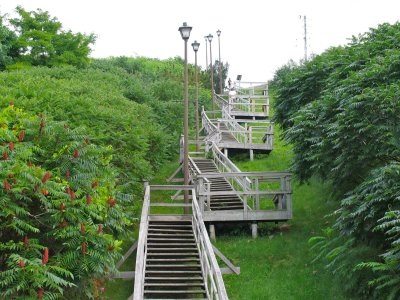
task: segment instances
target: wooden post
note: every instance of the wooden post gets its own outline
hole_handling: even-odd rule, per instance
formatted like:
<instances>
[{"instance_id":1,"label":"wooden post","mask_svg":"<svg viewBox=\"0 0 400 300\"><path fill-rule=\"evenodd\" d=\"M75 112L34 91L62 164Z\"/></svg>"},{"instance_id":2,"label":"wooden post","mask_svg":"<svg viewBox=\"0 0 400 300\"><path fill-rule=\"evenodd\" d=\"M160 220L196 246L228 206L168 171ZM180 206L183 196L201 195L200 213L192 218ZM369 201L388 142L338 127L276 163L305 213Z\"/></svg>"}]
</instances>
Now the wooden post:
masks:
<instances>
[{"instance_id":1,"label":"wooden post","mask_svg":"<svg viewBox=\"0 0 400 300\"><path fill-rule=\"evenodd\" d=\"M253 238L254 239L258 237L258 226L256 222L253 222L251 225L252 236Z\"/></svg>"},{"instance_id":2,"label":"wooden post","mask_svg":"<svg viewBox=\"0 0 400 300\"><path fill-rule=\"evenodd\" d=\"M254 159L254 150L252 149L249 150L250 156L250 161L253 161Z\"/></svg>"},{"instance_id":3,"label":"wooden post","mask_svg":"<svg viewBox=\"0 0 400 300\"><path fill-rule=\"evenodd\" d=\"M256 196L256 210L260 210L260 200L259 202L260 198L258 193L257 195ZM259 192L257 191L259 191L259 178L255 178L255 191Z\"/></svg>"},{"instance_id":4,"label":"wooden post","mask_svg":"<svg viewBox=\"0 0 400 300\"><path fill-rule=\"evenodd\" d=\"M214 241L216 241L215 225L214 224L210 224L209 227L210 235L210 239Z\"/></svg>"},{"instance_id":5,"label":"wooden post","mask_svg":"<svg viewBox=\"0 0 400 300\"><path fill-rule=\"evenodd\" d=\"M228 148L224 148L224 154L227 158L228 156Z\"/></svg>"},{"instance_id":6,"label":"wooden post","mask_svg":"<svg viewBox=\"0 0 400 300\"><path fill-rule=\"evenodd\" d=\"M211 209L211 199L210 195L211 189L211 182L207 182L207 206L208 206L207 210L210 211Z\"/></svg>"}]
</instances>

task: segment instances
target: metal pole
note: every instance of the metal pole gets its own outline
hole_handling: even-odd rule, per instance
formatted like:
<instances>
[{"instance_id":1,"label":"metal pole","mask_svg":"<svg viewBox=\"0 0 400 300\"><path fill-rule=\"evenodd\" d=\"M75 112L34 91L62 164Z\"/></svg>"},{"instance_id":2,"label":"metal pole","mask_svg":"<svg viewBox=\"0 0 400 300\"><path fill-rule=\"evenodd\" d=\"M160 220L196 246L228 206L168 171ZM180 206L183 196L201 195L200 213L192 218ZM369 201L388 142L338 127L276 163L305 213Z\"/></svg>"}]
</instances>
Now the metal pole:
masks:
<instances>
[{"instance_id":1,"label":"metal pole","mask_svg":"<svg viewBox=\"0 0 400 300\"><path fill-rule=\"evenodd\" d=\"M189 185L189 178L188 155L188 69L187 46L187 39L185 39L184 42L184 99L184 170L184 185ZM188 190L184 190L184 203L189 205L189 197ZM184 213L187 214L189 213L189 207L184 206Z\"/></svg>"},{"instance_id":2,"label":"metal pole","mask_svg":"<svg viewBox=\"0 0 400 300\"><path fill-rule=\"evenodd\" d=\"M308 60L307 59L307 45L306 30L306 16L303 16L304 26L303 25L304 29L304 61Z\"/></svg>"},{"instance_id":3,"label":"metal pole","mask_svg":"<svg viewBox=\"0 0 400 300\"><path fill-rule=\"evenodd\" d=\"M206 69L207 71L209 67L208 64L208 55L207 42L208 38L207 40L207 36L205 36L205 40L206 44L205 43L206 47Z\"/></svg>"},{"instance_id":4,"label":"metal pole","mask_svg":"<svg viewBox=\"0 0 400 300\"><path fill-rule=\"evenodd\" d=\"M220 93L222 96L223 92L222 75L222 64L221 59L220 42L220 34L218 34L218 38L219 52L219 73L220 89Z\"/></svg>"},{"instance_id":5,"label":"metal pole","mask_svg":"<svg viewBox=\"0 0 400 300\"><path fill-rule=\"evenodd\" d=\"M211 87L212 103L212 107L213 115L215 110L214 97L214 91L213 70L212 55L211 40L209 41L210 45L210 62L211 78Z\"/></svg>"},{"instance_id":6,"label":"metal pole","mask_svg":"<svg viewBox=\"0 0 400 300\"><path fill-rule=\"evenodd\" d=\"M196 108L195 106L196 112L196 152L198 152L200 151L199 138L199 116L198 97L198 78L197 59L197 51L195 51L195 72L196 90Z\"/></svg>"}]
</instances>

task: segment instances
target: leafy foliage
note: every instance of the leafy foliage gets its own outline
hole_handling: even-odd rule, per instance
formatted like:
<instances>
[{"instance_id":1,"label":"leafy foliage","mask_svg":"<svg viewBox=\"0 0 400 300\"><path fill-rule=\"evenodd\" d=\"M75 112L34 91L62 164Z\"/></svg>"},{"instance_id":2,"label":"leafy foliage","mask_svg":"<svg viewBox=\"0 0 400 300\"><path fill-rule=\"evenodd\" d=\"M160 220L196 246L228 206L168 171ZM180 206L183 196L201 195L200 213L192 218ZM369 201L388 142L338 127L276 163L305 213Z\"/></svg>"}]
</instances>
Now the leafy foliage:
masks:
<instances>
[{"instance_id":1,"label":"leafy foliage","mask_svg":"<svg viewBox=\"0 0 400 300\"><path fill-rule=\"evenodd\" d=\"M394 287L398 276L398 269L393 268L385 273L377 271L383 263L385 267L399 265L400 259L386 260L386 253L393 253L393 245L386 240L382 232L391 233L377 230L378 226L392 210L398 210L398 195L400 188L398 184L398 164L400 160L400 130L398 119L400 112L400 51L398 47L400 40L400 22L393 25L383 24L367 33L354 38L348 46L332 48L302 65L288 64L277 72L272 85L277 98L276 110L277 114L275 120L285 128L284 134L287 141L293 144L294 159L292 169L303 182L316 175L333 182L337 195L344 198L341 202L341 208L334 214L337 218L335 226L336 237L330 240L322 239L318 241L320 253L331 261L328 266L342 276L348 278L349 288L363 297L369 297L371 293L377 298L398 297L398 289ZM357 265L367 267L370 272L359 269ZM357 290L350 288L358 285L362 287ZM371 261L363 266L364 261Z\"/></svg>"},{"instance_id":2,"label":"leafy foliage","mask_svg":"<svg viewBox=\"0 0 400 300\"><path fill-rule=\"evenodd\" d=\"M95 34L86 35L81 33L74 33L62 30L62 24L55 18L50 16L48 12L39 9L36 11L27 11L20 6L15 9L19 17L8 20L13 27L12 29L4 25L0 21L0 40L5 46L3 57L0 61L0 67L8 66L9 69L24 67L31 65L36 66L49 66L72 65L80 67L86 66L89 63L90 45L95 42Z\"/></svg>"},{"instance_id":3,"label":"leafy foliage","mask_svg":"<svg viewBox=\"0 0 400 300\"><path fill-rule=\"evenodd\" d=\"M116 173L109 163L111 159L111 149L94 145L81 129L73 129L64 123L51 121L41 114L37 117L25 113L12 104L0 113L0 150L2 157L0 164L0 205L2 209L0 213L0 260L1 272L0 279L0 297L19 299L34 298L55 299L68 294L74 294L77 286L85 288L114 269L114 260L120 255L115 251L120 243L115 239L121 237L130 223L128 214L126 209L131 201L127 195L122 194L116 186Z\"/></svg>"}]
</instances>

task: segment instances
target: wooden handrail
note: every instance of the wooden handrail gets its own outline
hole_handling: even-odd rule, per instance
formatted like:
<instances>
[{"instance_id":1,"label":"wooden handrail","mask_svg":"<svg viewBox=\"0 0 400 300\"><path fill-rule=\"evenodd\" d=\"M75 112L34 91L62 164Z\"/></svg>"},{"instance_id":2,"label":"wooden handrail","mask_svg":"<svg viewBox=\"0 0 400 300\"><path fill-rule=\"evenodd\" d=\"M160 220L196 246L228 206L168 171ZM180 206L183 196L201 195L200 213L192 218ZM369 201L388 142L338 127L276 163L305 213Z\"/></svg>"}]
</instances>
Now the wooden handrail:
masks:
<instances>
[{"instance_id":1,"label":"wooden handrail","mask_svg":"<svg viewBox=\"0 0 400 300\"><path fill-rule=\"evenodd\" d=\"M192 201L193 221L193 231L200 254L202 271L208 299L224 300L228 300L228 297L223 280L221 271L217 262L212 245L205 227L201 211L197 201L194 189L192 192L193 197Z\"/></svg>"},{"instance_id":2,"label":"wooden handrail","mask_svg":"<svg viewBox=\"0 0 400 300\"><path fill-rule=\"evenodd\" d=\"M145 191L139 230L139 237L137 249L137 254L135 271L134 292L133 296L133 300L139 300L143 299L144 287L145 266L145 262L147 253L146 244L148 228L149 221L150 199L150 186L145 183Z\"/></svg>"}]
</instances>

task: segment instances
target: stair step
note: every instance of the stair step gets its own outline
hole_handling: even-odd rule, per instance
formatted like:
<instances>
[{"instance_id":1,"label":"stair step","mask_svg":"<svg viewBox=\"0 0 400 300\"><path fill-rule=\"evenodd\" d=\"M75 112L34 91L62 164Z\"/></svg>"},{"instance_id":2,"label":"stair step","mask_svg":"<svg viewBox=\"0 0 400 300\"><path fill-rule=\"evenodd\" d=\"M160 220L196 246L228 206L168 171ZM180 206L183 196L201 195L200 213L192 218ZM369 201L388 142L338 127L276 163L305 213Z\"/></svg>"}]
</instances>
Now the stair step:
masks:
<instances>
[{"instance_id":1,"label":"stair step","mask_svg":"<svg viewBox=\"0 0 400 300\"><path fill-rule=\"evenodd\" d=\"M186 276L188 274L193 274L202 275L202 271L190 270L146 270L146 274L158 274L159 276L165 274L163 275L170 276L171 274L178 275L182 275ZM166 278L168 278L167 276Z\"/></svg>"},{"instance_id":2,"label":"stair step","mask_svg":"<svg viewBox=\"0 0 400 300\"><path fill-rule=\"evenodd\" d=\"M145 277L145 281L167 281L165 280L172 281L203 281L203 277L199 276L189 277L184 276L180 277Z\"/></svg>"},{"instance_id":3,"label":"stair step","mask_svg":"<svg viewBox=\"0 0 400 300\"><path fill-rule=\"evenodd\" d=\"M150 256L166 256L170 257L177 256L198 256L198 254L197 249L196 251L190 252L172 253L152 253L148 251L147 254L148 258Z\"/></svg>"},{"instance_id":4,"label":"stair step","mask_svg":"<svg viewBox=\"0 0 400 300\"><path fill-rule=\"evenodd\" d=\"M169 239L161 238L148 238L148 241L153 242L157 241L161 243L167 243L175 241L176 242L192 242L194 241L193 237L192 239L184 238L167 238Z\"/></svg>"},{"instance_id":5,"label":"stair step","mask_svg":"<svg viewBox=\"0 0 400 300\"><path fill-rule=\"evenodd\" d=\"M204 283L144 283L144 286L147 287L157 286L158 287L204 287ZM197 290L192 290L195 291Z\"/></svg>"},{"instance_id":6,"label":"stair step","mask_svg":"<svg viewBox=\"0 0 400 300\"><path fill-rule=\"evenodd\" d=\"M179 251L196 252L197 254L197 249L196 247L188 248L190 247L178 248L166 248L158 247L152 248L154 247L148 247L147 249L148 253L150 251L164 251L162 252L169 251ZM162 244L163 246L166 244ZM159 245L161 244L156 244Z\"/></svg>"},{"instance_id":7,"label":"stair step","mask_svg":"<svg viewBox=\"0 0 400 300\"><path fill-rule=\"evenodd\" d=\"M148 243L147 245L148 247L157 246L163 247L168 246L175 246L173 247L179 246L183 246L181 247L186 246L186 247L189 246L196 246L196 243L170 243L170 241L167 242L169 243Z\"/></svg>"},{"instance_id":8,"label":"stair step","mask_svg":"<svg viewBox=\"0 0 400 300\"><path fill-rule=\"evenodd\" d=\"M175 258L171 259L155 258L148 258L147 257L146 262L200 262L199 258Z\"/></svg>"},{"instance_id":9,"label":"stair step","mask_svg":"<svg viewBox=\"0 0 400 300\"><path fill-rule=\"evenodd\" d=\"M152 231L151 232L155 231L158 232L165 232L167 233L169 232L178 233L176 232L181 233L179 232L185 233L189 233L194 232L190 229L163 229L153 228L149 228L148 232Z\"/></svg>"},{"instance_id":10,"label":"stair step","mask_svg":"<svg viewBox=\"0 0 400 300\"><path fill-rule=\"evenodd\" d=\"M168 270L175 269L201 269L201 266L198 264L186 264L188 265L182 264L178 265L166 264L150 265L146 264L146 273L148 269L160 269L167 268Z\"/></svg>"},{"instance_id":11,"label":"stair step","mask_svg":"<svg viewBox=\"0 0 400 300\"><path fill-rule=\"evenodd\" d=\"M205 293L207 292L203 289L201 290L164 290L144 290L144 293L147 294L184 294L192 294Z\"/></svg>"},{"instance_id":12,"label":"stair step","mask_svg":"<svg viewBox=\"0 0 400 300\"><path fill-rule=\"evenodd\" d=\"M169 233L148 233L148 236L155 237L163 237L167 238L172 237L194 237L193 233L189 234L181 233L183 234Z\"/></svg>"},{"instance_id":13,"label":"stair step","mask_svg":"<svg viewBox=\"0 0 400 300\"><path fill-rule=\"evenodd\" d=\"M168 228L192 228L192 224L181 224L177 225L159 224L154 224L150 223L149 226L149 228L159 228L157 227L163 228L167 227Z\"/></svg>"}]
</instances>

